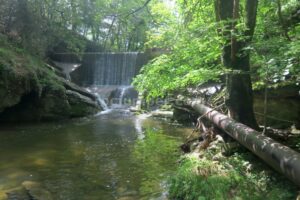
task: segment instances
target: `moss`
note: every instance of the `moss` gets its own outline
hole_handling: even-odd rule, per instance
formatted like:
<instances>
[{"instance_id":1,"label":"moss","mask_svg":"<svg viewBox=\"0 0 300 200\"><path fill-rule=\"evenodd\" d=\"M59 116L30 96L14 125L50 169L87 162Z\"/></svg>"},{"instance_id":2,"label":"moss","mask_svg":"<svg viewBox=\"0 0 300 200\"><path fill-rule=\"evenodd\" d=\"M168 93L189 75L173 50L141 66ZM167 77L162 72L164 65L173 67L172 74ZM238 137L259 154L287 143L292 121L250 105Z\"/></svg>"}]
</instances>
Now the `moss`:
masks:
<instances>
[{"instance_id":1,"label":"moss","mask_svg":"<svg viewBox=\"0 0 300 200\"><path fill-rule=\"evenodd\" d=\"M66 91L62 84L58 79L53 72L46 67L43 61L39 58L31 55L23 49L15 46L7 42L4 35L0 35L0 42L1 46L0 51L0 97L3 99L0 103L0 110L13 106L17 104L21 101L21 97L31 92L41 95L43 88L49 87L53 90L59 90L61 94Z\"/></svg>"},{"instance_id":2,"label":"moss","mask_svg":"<svg viewBox=\"0 0 300 200\"><path fill-rule=\"evenodd\" d=\"M34 76L34 80L38 81L37 85L38 84L44 87L51 85L51 87L63 90L63 85L57 78L54 72L48 68L46 66L44 62L41 58L34 56L29 53L24 49L14 46L7 42L4 35L0 35L0 43L2 46L0 49L0 70L9 69L13 70L14 72L25 76L29 73Z\"/></svg>"},{"instance_id":3,"label":"moss","mask_svg":"<svg viewBox=\"0 0 300 200\"><path fill-rule=\"evenodd\" d=\"M8 114L10 117L10 121L26 121L27 118L39 120L55 120L64 119L72 117L80 117L94 113L99 109L93 101L89 102L84 98L73 99L67 95L66 89L64 86L64 81L59 78L52 69L39 57L32 55L26 50L8 42L4 36L0 34L0 100L0 121L8 120Z\"/></svg>"}]
</instances>

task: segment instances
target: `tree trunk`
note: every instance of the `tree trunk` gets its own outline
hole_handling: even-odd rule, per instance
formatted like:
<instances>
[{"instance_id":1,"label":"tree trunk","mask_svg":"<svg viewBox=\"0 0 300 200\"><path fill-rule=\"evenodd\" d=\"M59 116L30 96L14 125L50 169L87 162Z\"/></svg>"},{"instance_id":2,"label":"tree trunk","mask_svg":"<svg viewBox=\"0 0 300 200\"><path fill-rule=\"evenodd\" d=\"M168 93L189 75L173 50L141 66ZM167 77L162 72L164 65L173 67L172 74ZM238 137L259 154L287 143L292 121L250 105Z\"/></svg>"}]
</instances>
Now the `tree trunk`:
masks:
<instances>
[{"instance_id":1,"label":"tree trunk","mask_svg":"<svg viewBox=\"0 0 300 200\"><path fill-rule=\"evenodd\" d=\"M239 43L237 48L241 51L239 52L243 51L239 57L236 56L235 61L232 66L231 69L235 70L239 70L239 72L234 72L228 75L227 76L227 88L228 96L227 94L226 104L229 110L229 116L238 121L251 127L252 128L257 129L259 128L256 121L254 113L253 104L253 97L252 84L250 74L250 57L248 53L241 50L244 46L244 44Z\"/></svg>"},{"instance_id":2,"label":"tree trunk","mask_svg":"<svg viewBox=\"0 0 300 200\"><path fill-rule=\"evenodd\" d=\"M220 0L216 0L215 5L217 21L224 21L225 25L224 29L221 33L225 39L226 43L223 49L222 61L225 67L231 70L227 76L226 84L227 86L227 93L226 104L229 110L229 115L234 119L255 129L259 129L258 128L253 109L253 101L252 86L250 74L250 59L249 52L243 49L250 43L254 31L256 16L257 0L246 0L246 25L247 29L244 34L248 38L243 41L238 41L234 33L236 31L235 27L239 19L239 6L240 8L239 0L230 0L226 1Z\"/></svg>"}]
</instances>

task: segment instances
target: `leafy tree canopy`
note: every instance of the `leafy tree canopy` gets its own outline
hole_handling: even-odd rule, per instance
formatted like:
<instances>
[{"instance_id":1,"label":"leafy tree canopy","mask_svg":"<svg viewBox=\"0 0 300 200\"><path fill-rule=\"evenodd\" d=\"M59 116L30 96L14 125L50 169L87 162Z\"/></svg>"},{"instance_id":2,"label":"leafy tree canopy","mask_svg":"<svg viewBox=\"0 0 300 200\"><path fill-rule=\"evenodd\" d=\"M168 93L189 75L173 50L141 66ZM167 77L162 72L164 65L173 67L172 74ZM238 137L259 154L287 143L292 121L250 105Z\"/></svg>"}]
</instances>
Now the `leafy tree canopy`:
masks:
<instances>
[{"instance_id":1,"label":"leafy tree canopy","mask_svg":"<svg viewBox=\"0 0 300 200\"><path fill-rule=\"evenodd\" d=\"M228 23L234 23L231 21L222 21L216 22L216 15L213 1L189 1L177 0L176 9L171 12L156 12L156 18L162 26L158 26L148 32L148 39L147 44L149 47L162 49L165 53L155 59L142 69L142 73L135 79L134 83L140 91L147 91L148 97L159 97L163 96L167 93L177 91L188 86L195 86L209 80L217 80L223 77L222 74L235 73L240 73L229 71L223 66L221 60L222 48L226 42L223 34ZM296 14L299 9L300 5L299 1L293 0L283 0L269 1L265 0L258 3L257 24L252 43L246 46L244 50L252 53L251 66L251 71L252 77L255 81L254 87L259 87L263 86L267 83L272 86L289 82L299 82L299 60L300 54L299 49L299 41L300 34L299 27L299 16ZM240 17L236 23L234 34L238 41L242 41L246 39L242 32L246 31L244 14L245 10L241 2L239 11ZM268 76L268 80L264 79Z\"/></svg>"}]
</instances>

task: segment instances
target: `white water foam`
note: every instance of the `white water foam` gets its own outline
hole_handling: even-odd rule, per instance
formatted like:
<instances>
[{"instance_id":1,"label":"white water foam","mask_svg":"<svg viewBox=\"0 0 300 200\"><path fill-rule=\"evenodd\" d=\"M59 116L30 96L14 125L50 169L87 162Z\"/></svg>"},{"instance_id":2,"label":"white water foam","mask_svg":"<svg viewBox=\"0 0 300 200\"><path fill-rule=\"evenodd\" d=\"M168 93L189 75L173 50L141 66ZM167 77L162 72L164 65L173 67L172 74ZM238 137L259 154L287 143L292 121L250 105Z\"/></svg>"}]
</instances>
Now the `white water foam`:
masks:
<instances>
[{"instance_id":1,"label":"white water foam","mask_svg":"<svg viewBox=\"0 0 300 200\"><path fill-rule=\"evenodd\" d=\"M123 103L124 95L125 95L127 90L133 87L131 86L124 86L119 89L121 89L121 93L119 99L119 105L123 105Z\"/></svg>"},{"instance_id":2,"label":"white water foam","mask_svg":"<svg viewBox=\"0 0 300 200\"><path fill-rule=\"evenodd\" d=\"M102 107L104 111L109 109L106 103L101 97L98 93L94 92L89 88L85 88L87 91L93 94L97 97L97 101L98 103L101 107L101 109Z\"/></svg>"},{"instance_id":3,"label":"white water foam","mask_svg":"<svg viewBox=\"0 0 300 200\"><path fill-rule=\"evenodd\" d=\"M144 132L142 128L143 122L145 120L152 115L150 114L139 114L141 115L137 115L134 122L135 128L137 132L138 136L138 140L139 139L141 140L145 138L145 136Z\"/></svg>"}]
</instances>

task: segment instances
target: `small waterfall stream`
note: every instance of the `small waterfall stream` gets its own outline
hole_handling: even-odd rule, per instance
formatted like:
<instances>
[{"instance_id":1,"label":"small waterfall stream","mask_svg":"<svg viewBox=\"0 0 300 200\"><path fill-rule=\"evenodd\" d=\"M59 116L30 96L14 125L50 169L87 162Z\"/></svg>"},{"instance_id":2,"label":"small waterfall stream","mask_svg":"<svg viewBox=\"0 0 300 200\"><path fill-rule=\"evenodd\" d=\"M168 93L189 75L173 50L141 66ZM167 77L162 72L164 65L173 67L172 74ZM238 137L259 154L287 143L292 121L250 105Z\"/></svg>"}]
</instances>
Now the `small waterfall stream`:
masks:
<instances>
[{"instance_id":1,"label":"small waterfall stream","mask_svg":"<svg viewBox=\"0 0 300 200\"><path fill-rule=\"evenodd\" d=\"M101 97L98 93L94 91L90 88L86 88L87 91L93 94L97 97L97 101L98 103L101 107L101 109L102 107L104 111L107 110L108 110L108 108L107 104L104 100L102 97L101 99Z\"/></svg>"},{"instance_id":2,"label":"small waterfall stream","mask_svg":"<svg viewBox=\"0 0 300 200\"><path fill-rule=\"evenodd\" d=\"M104 101L110 105L113 104L123 105L124 101L124 98L129 98L131 103L137 97L137 93L132 91L134 90L131 84L132 80L139 72L141 68L146 62L146 58L144 53L132 52L125 52L121 53L89 53L84 55L81 70L81 74L83 74L83 79L82 81L84 85L88 86L93 92L98 94Z\"/></svg>"},{"instance_id":3,"label":"small waterfall stream","mask_svg":"<svg viewBox=\"0 0 300 200\"><path fill-rule=\"evenodd\" d=\"M83 56L82 67L81 72L83 76L82 81L84 85L88 85L106 86L110 85L121 86L126 86L130 85L134 76L138 74L141 67L146 61L144 53L132 52L125 52L121 53L88 53Z\"/></svg>"},{"instance_id":4,"label":"small waterfall stream","mask_svg":"<svg viewBox=\"0 0 300 200\"><path fill-rule=\"evenodd\" d=\"M127 86L119 88L121 89L119 100L119 104L122 105L123 103L124 98L127 90L133 87L131 86Z\"/></svg>"},{"instance_id":5,"label":"small waterfall stream","mask_svg":"<svg viewBox=\"0 0 300 200\"><path fill-rule=\"evenodd\" d=\"M148 59L145 53L135 52L120 52L116 53L112 52L107 53L101 52L96 52L94 53L84 53L82 57L82 61L80 64L65 62L55 62L57 66L63 69L69 80L71 80L78 84L83 86L90 92L98 96L98 101L102 108L108 109L108 105L116 104L121 105L125 102L124 98L131 100L128 102L135 103L137 97L137 93L131 85L133 79L139 72L142 66L146 63Z\"/></svg>"}]
</instances>

